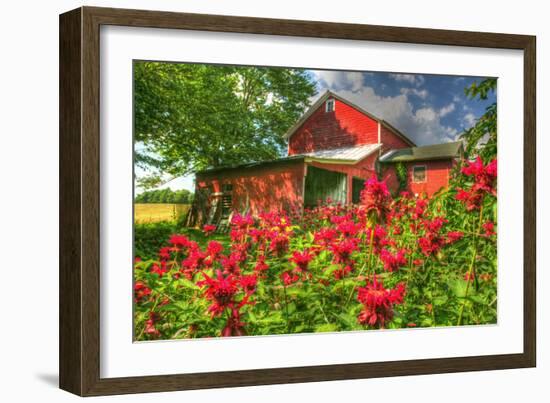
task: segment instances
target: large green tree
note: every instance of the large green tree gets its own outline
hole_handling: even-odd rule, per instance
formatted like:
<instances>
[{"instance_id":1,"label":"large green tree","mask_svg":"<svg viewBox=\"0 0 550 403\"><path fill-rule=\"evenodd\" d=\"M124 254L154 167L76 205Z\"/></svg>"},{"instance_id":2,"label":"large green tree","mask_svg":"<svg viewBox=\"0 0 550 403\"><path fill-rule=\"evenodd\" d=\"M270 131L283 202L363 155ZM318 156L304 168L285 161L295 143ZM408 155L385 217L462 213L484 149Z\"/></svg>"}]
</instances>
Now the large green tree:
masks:
<instances>
[{"instance_id":1,"label":"large green tree","mask_svg":"<svg viewBox=\"0 0 550 403\"><path fill-rule=\"evenodd\" d=\"M483 159L487 161L496 157L497 153L497 104L494 102L486 108L485 113L476 121L475 125L463 132L461 136L466 142L466 151L468 156L480 155ZM477 99L486 100L489 94L496 91L497 85L497 79L493 78L489 78L475 83L465 89L465 94L472 99Z\"/></svg>"},{"instance_id":2,"label":"large green tree","mask_svg":"<svg viewBox=\"0 0 550 403\"><path fill-rule=\"evenodd\" d=\"M146 188L158 185L162 178L179 176L207 168L276 158L283 153L285 144L282 135L299 117L308 105L310 97L316 94L315 84L304 70L296 69L226 66L149 62L136 62L134 66L135 154L136 163L148 174L140 179L140 185Z\"/></svg>"}]
</instances>

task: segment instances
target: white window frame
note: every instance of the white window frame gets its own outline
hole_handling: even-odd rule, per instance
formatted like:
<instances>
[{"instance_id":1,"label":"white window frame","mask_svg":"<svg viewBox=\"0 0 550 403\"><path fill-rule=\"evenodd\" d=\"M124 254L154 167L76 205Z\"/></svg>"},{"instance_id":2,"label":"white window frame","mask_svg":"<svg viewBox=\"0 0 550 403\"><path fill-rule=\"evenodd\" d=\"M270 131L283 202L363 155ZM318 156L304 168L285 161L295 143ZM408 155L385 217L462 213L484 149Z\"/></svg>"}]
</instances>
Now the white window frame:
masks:
<instances>
[{"instance_id":1,"label":"white window frame","mask_svg":"<svg viewBox=\"0 0 550 403\"><path fill-rule=\"evenodd\" d=\"M325 112L327 113L336 111L335 110L335 101L332 97L331 99L327 99L327 101L325 103ZM332 105L332 110L329 110L329 105Z\"/></svg>"},{"instance_id":2,"label":"white window frame","mask_svg":"<svg viewBox=\"0 0 550 403\"><path fill-rule=\"evenodd\" d=\"M428 174L427 165L413 165L412 168L411 174L413 183L426 183L428 180ZM422 181L417 181L415 178L415 169L417 168L423 168L424 170L424 180Z\"/></svg>"}]
</instances>

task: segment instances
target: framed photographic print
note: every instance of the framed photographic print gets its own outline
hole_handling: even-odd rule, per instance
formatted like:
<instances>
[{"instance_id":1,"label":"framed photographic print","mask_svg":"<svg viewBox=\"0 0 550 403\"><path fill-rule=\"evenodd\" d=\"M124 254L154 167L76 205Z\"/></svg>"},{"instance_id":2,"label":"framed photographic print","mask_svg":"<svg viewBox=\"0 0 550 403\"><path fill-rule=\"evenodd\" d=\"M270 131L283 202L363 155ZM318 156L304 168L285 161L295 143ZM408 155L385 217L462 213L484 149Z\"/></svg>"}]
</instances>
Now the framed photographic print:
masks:
<instances>
[{"instance_id":1,"label":"framed photographic print","mask_svg":"<svg viewBox=\"0 0 550 403\"><path fill-rule=\"evenodd\" d=\"M83 7L60 16L60 388L82 396L530 367L535 366L535 38L531 36Z\"/></svg>"}]
</instances>

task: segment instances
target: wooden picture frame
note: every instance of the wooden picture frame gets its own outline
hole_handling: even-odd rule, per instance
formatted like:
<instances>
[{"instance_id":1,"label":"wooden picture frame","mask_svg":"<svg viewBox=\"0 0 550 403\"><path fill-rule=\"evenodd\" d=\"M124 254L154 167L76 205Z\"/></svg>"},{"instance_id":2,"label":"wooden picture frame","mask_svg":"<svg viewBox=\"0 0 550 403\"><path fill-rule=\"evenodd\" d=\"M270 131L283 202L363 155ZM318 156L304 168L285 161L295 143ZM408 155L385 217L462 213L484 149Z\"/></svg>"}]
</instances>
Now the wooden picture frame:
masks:
<instances>
[{"instance_id":1,"label":"wooden picture frame","mask_svg":"<svg viewBox=\"0 0 550 403\"><path fill-rule=\"evenodd\" d=\"M534 36L319 22L134 10L83 7L60 15L60 319L60 388L78 395L85 396L289 383L412 375L534 367L536 363L536 291L535 286L536 264L536 142L535 138L536 88L536 42ZM161 28L358 40L522 50L524 54L524 198L524 305L523 354L514 354L316 366L117 378L100 378L99 256L100 234L99 228L100 180L99 114L100 30L101 25Z\"/></svg>"}]
</instances>

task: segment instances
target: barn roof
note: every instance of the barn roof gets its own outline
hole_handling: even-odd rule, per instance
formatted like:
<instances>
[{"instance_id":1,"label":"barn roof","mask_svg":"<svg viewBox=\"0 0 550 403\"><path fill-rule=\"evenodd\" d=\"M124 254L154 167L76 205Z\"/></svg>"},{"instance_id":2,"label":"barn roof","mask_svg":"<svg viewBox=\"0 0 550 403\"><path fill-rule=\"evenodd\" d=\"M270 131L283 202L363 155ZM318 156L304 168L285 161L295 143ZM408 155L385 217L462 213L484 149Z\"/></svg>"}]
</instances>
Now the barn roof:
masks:
<instances>
[{"instance_id":1,"label":"barn roof","mask_svg":"<svg viewBox=\"0 0 550 403\"><path fill-rule=\"evenodd\" d=\"M353 164L365 158L370 155L381 147L381 144L368 144L366 145L358 146L324 150L301 154L306 157L306 160L311 160L319 162L346 163L350 163Z\"/></svg>"},{"instance_id":2,"label":"barn roof","mask_svg":"<svg viewBox=\"0 0 550 403\"><path fill-rule=\"evenodd\" d=\"M283 136L285 139L289 139L302 125L328 98L334 98L348 105L369 117L392 131L407 143L412 146L417 146L414 142L404 134L388 122L382 119L377 117L359 106L329 90L327 90L302 116Z\"/></svg>"},{"instance_id":3,"label":"barn roof","mask_svg":"<svg viewBox=\"0 0 550 403\"><path fill-rule=\"evenodd\" d=\"M390 151L380 157L380 162L402 162L419 161L443 159L454 158L461 157L463 147L462 142L452 142L448 143L424 146L399 149Z\"/></svg>"},{"instance_id":4,"label":"barn roof","mask_svg":"<svg viewBox=\"0 0 550 403\"><path fill-rule=\"evenodd\" d=\"M340 148L329 150L324 150L301 154L294 155L277 159L264 161L254 162L210 168L197 172L197 174L212 173L226 170L251 168L258 167L270 166L294 161L317 162L339 164L354 164L370 155L381 147L381 144L370 144L361 146Z\"/></svg>"},{"instance_id":5,"label":"barn roof","mask_svg":"<svg viewBox=\"0 0 550 403\"><path fill-rule=\"evenodd\" d=\"M212 173L226 170L237 169L253 168L254 167L275 165L288 162L295 161L301 161L305 160L305 155L294 155L292 156L284 157L272 160L261 161L231 165L226 165L218 167L212 168L208 168L201 171L196 172L197 176L204 173Z\"/></svg>"}]
</instances>

